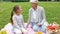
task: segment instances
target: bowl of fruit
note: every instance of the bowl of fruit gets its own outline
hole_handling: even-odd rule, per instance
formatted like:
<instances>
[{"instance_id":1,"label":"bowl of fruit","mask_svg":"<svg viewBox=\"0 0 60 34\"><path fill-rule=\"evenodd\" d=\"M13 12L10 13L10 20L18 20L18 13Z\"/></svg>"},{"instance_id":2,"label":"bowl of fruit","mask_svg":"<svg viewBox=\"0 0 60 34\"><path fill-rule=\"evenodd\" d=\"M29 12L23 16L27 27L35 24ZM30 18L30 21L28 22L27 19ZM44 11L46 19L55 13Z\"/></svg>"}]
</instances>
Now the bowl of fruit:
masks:
<instances>
[{"instance_id":1,"label":"bowl of fruit","mask_svg":"<svg viewBox=\"0 0 60 34\"><path fill-rule=\"evenodd\" d=\"M48 25L46 29L49 33L51 33L57 30L57 24L56 23L52 23Z\"/></svg>"},{"instance_id":2,"label":"bowl of fruit","mask_svg":"<svg viewBox=\"0 0 60 34\"><path fill-rule=\"evenodd\" d=\"M55 33L55 34L60 30L60 26L55 22L54 22L50 24L49 24L46 29L47 31L47 32L51 33Z\"/></svg>"}]
</instances>

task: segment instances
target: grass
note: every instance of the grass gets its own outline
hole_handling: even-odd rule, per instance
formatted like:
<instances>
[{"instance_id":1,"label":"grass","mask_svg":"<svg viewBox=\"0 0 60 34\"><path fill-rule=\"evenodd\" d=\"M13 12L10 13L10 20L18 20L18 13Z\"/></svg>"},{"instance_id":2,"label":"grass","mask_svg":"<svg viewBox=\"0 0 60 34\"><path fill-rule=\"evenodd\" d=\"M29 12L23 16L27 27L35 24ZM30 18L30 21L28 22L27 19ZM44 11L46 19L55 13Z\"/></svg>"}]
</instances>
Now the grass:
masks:
<instances>
[{"instance_id":1,"label":"grass","mask_svg":"<svg viewBox=\"0 0 60 34\"><path fill-rule=\"evenodd\" d=\"M10 22L9 18L10 20L10 14L12 10L13 6L18 5L20 5L21 6L23 10L22 13L24 17L24 21L27 22L28 18L28 12L30 7L31 7L29 3L30 2L0 2L0 28L1 28L5 27L3 26ZM48 22L49 23L54 22L54 21L58 23L59 25L60 23L60 2L39 2L39 6L40 6L44 7L45 11L46 19Z\"/></svg>"}]
</instances>

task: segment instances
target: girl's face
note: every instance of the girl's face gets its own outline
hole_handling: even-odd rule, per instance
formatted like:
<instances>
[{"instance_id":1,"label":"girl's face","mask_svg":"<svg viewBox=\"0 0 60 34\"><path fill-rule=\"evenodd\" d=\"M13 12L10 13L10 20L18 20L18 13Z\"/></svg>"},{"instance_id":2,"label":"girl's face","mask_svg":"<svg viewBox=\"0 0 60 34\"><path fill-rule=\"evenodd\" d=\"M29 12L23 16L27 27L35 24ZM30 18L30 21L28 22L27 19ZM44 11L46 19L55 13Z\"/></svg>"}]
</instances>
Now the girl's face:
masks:
<instances>
[{"instance_id":1,"label":"girl's face","mask_svg":"<svg viewBox=\"0 0 60 34\"><path fill-rule=\"evenodd\" d=\"M21 13L22 9L20 6L18 10L17 8L17 12L18 14Z\"/></svg>"}]
</instances>

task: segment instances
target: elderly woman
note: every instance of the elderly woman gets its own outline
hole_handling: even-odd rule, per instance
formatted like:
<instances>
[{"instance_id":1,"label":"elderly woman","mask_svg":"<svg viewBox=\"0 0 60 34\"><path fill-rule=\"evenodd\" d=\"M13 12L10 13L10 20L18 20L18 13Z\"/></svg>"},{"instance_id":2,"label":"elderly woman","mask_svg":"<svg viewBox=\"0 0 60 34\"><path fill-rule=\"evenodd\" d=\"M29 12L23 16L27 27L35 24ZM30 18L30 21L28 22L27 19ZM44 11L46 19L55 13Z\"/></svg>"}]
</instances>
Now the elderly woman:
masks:
<instances>
[{"instance_id":1,"label":"elderly woman","mask_svg":"<svg viewBox=\"0 0 60 34\"><path fill-rule=\"evenodd\" d=\"M42 30L43 32L47 32L45 30L47 25L48 25L47 21L46 20L44 8L40 6L38 6L38 0L30 0L30 1L32 8L29 9L29 18L27 26L28 28L29 24L31 25L33 30L35 31Z\"/></svg>"}]
</instances>

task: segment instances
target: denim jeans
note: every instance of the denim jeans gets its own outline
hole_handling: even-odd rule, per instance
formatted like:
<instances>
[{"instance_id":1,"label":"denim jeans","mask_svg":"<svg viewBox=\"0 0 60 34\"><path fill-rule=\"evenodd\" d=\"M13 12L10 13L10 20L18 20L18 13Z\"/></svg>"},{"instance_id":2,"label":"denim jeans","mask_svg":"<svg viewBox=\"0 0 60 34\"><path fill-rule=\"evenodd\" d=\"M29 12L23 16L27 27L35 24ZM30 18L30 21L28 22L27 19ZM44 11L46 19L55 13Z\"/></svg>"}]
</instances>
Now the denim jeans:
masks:
<instances>
[{"instance_id":1,"label":"denim jeans","mask_svg":"<svg viewBox=\"0 0 60 34\"><path fill-rule=\"evenodd\" d=\"M45 25L39 26L35 23L32 23L32 29L36 32L41 31L45 33L46 31L46 26Z\"/></svg>"}]
</instances>

